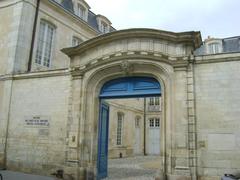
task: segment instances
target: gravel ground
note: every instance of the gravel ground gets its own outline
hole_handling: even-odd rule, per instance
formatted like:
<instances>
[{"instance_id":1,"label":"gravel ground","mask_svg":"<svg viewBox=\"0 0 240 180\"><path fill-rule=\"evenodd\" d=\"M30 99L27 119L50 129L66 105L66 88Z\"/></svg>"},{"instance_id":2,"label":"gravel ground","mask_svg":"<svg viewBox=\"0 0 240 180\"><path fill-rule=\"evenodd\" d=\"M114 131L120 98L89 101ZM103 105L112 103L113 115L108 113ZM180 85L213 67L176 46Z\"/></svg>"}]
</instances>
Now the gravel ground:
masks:
<instances>
[{"instance_id":1,"label":"gravel ground","mask_svg":"<svg viewBox=\"0 0 240 180\"><path fill-rule=\"evenodd\" d=\"M118 159L113 159L109 160L108 165L108 178L103 179L105 180L151 180L155 180L155 177L160 167L161 160L160 157L156 156L139 156L135 157Z\"/></svg>"}]
</instances>

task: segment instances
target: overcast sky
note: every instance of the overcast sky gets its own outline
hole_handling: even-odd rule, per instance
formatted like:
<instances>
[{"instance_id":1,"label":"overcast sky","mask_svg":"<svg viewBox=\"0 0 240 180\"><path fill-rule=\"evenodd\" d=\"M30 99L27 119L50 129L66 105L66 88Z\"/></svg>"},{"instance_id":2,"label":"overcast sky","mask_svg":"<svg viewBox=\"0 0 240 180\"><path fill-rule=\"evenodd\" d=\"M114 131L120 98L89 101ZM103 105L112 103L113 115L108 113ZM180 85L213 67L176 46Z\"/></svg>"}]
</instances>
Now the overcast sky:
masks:
<instances>
[{"instance_id":1,"label":"overcast sky","mask_svg":"<svg viewBox=\"0 0 240 180\"><path fill-rule=\"evenodd\" d=\"M91 7L91 10L95 13L104 15L112 22L112 26L119 30L120 29L135 28L139 27L160 29L164 30L177 32L186 31L201 31L203 39L207 38L208 35L221 38L235 36L240 36L240 0L86 0Z\"/></svg>"}]
</instances>

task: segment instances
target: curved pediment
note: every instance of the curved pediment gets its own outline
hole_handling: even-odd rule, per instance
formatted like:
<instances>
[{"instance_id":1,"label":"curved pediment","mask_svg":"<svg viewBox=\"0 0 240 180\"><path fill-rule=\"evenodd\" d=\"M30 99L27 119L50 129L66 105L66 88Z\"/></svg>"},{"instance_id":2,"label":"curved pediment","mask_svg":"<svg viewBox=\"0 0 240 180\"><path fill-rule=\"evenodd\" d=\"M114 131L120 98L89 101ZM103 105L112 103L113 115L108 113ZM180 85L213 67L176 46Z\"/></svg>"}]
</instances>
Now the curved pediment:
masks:
<instances>
[{"instance_id":1,"label":"curved pediment","mask_svg":"<svg viewBox=\"0 0 240 180\"><path fill-rule=\"evenodd\" d=\"M158 40L163 40L170 43L170 42L179 44L183 44L192 46L194 48L199 48L202 43L201 36L200 32L191 31L187 32L182 32L178 33L167 31L153 29L137 28L135 29L129 29L111 32L112 33L107 33L100 36L98 36L87 41L86 41L78 46L77 47L65 48L62 51L69 56L77 55L78 54L95 47L100 45L121 39L144 38Z\"/></svg>"},{"instance_id":2,"label":"curved pediment","mask_svg":"<svg viewBox=\"0 0 240 180\"><path fill-rule=\"evenodd\" d=\"M112 59L112 57L116 57L124 55L131 56L134 54L138 56L143 56L145 59L147 55L152 55L160 59L164 56L171 61L171 58L179 59L190 56L195 49L201 45L201 37L200 32L193 32L195 31L178 33L166 31L151 29L129 29L125 30L122 30L109 33L96 37L82 43L76 47L66 48L61 50L71 58L71 67L83 67L87 65L92 64L103 59Z\"/></svg>"}]
</instances>

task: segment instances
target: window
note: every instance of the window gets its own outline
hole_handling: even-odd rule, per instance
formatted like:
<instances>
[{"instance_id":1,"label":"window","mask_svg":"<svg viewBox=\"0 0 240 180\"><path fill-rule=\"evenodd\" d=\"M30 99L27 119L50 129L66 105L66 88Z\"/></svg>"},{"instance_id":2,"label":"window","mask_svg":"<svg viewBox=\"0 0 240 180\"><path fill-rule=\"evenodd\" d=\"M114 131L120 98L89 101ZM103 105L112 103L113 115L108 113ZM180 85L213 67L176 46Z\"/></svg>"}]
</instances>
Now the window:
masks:
<instances>
[{"instance_id":1,"label":"window","mask_svg":"<svg viewBox=\"0 0 240 180\"><path fill-rule=\"evenodd\" d=\"M149 105L154 105L154 98L152 96L149 101Z\"/></svg>"},{"instance_id":2,"label":"window","mask_svg":"<svg viewBox=\"0 0 240 180\"><path fill-rule=\"evenodd\" d=\"M101 24L101 32L105 33L109 32L108 28L108 24L102 21Z\"/></svg>"},{"instance_id":3,"label":"window","mask_svg":"<svg viewBox=\"0 0 240 180\"><path fill-rule=\"evenodd\" d=\"M140 127L140 117L137 116L135 120L135 127L138 128Z\"/></svg>"},{"instance_id":4,"label":"window","mask_svg":"<svg viewBox=\"0 0 240 180\"><path fill-rule=\"evenodd\" d=\"M153 111L151 112L156 111L161 111L161 99L160 98L162 97L150 97L149 100L148 107L148 111Z\"/></svg>"},{"instance_id":5,"label":"window","mask_svg":"<svg viewBox=\"0 0 240 180\"><path fill-rule=\"evenodd\" d=\"M149 122L149 127L154 127L154 119L150 119Z\"/></svg>"},{"instance_id":6,"label":"window","mask_svg":"<svg viewBox=\"0 0 240 180\"><path fill-rule=\"evenodd\" d=\"M149 127L152 128L159 128L160 126L160 119L158 118L150 118L149 121Z\"/></svg>"},{"instance_id":7,"label":"window","mask_svg":"<svg viewBox=\"0 0 240 180\"><path fill-rule=\"evenodd\" d=\"M80 38L74 37L73 36L72 42L72 46L76 46L80 44L82 42L83 42Z\"/></svg>"},{"instance_id":8,"label":"window","mask_svg":"<svg viewBox=\"0 0 240 180\"><path fill-rule=\"evenodd\" d=\"M40 25L38 40L37 49L36 54L35 63L48 67L50 67L50 62L52 51L53 42L54 34L55 29L54 26L44 21L42 21L41 20Z\"/></svg>"},{"instance_id":9,"label":"window","mask_svg":"<svg viewBox=\"0 0 240 180\"><path fill-rule=\"evenodd\" d=\"M155 97L155 105L160 105L159 98L160 97Z\"/></svg>"},{"instance_id":10,"label":"window","mask_svg":"<svg viewBox=\"0 0 240 180\"><path fill-rule=\"evenodd\" d=\"M212 43L208 45L210 55L211 54L215 54L220 52L219 44L217 43Z\"/></svg>"},{"instance_id":11,"label":"window","mask_svg":"<svg viewBox=\"0 0 240 180\"><path fill-rule=\"evenodd\" d=\"M124 114L122 113L118 113L117 118L118 118L117 121L117 145L122 145L122 135L123 121Z\"/></svg>"},{"instance_id":12,"label":"window","mask_svg":"<svg viewBox=\"0 0 240 180\"><path fill-rule=\"evenodd\" d=\"M155 120L155 127L160 127L160 120L161 119L157 118Z\"/></svg>"},{"instance_id":13,"label":"window","mask_svg":"<svg viewBox=\"0 0 240 180\"><path fill-rule=\"evenodd\" d=\"M87 13L86 8L79 4L78 3L78 7L77 14L81 19L86 20L86 16L87 18L86 13Z\"/></svg>"},{"instance_id":14,"label":"window","mask_svg":"<svg viewBox=\"0 0 240 180\"><path fill-rule=\"evenodd\" d=\"M159 97L150 97L149 101L149 105L152 106L156 105L160 105L160 102Z\"/></svg>"}]
</instances>

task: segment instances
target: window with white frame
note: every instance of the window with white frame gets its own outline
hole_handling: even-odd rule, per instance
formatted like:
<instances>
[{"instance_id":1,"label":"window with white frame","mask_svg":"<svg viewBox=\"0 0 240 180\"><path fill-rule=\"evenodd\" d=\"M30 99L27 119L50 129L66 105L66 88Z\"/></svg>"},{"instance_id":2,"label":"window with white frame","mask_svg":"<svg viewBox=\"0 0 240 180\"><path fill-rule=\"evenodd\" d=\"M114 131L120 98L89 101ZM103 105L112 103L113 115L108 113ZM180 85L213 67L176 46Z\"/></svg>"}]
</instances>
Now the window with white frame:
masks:
<instances>
[{"instance_id":1,"label":"window with white frame","mask_svg":"<svg viewBox=\"0 0 240 180\"><path fill-rule=\"evenodd\" d=\"M101 26L99 27L101 27L100 31L103 33L108 33L109 31L109 29L108 24L102 21L101 22Z\"/></svg>"},{"instance_id":2,"label":"window with white frame","mask_svg":"<svg viewBox=\"0 0 240 180\"><path fill-rule=\"evenodd\" d=\"M40 25L39 33L38 38L36 55L35 59L35 63L36 63L43 66L50 67L50 64L52 52L54 35L55 31L55 27L49 23L45 21L41 20Z\"/></svg>"},{"instance_id":3,"label":"window with white frame","mask_svg":"<svg viewBox=\"0 0 240 180\"><path fill-rule=\"evenodd\" d=\"M149 102L150 107L151 106L160 105L160 101L159 97L150 97Z\"/></svg>"},{"instance_id":4,"label":"window with white frame","mask_svg":"<svg viewBox=\"0 0 240 180\"><path fill-rule=\"evenodd\" d=\"M209 52L208 50L209 54L213 54L220 53L220 50L219 43L210 43L209 45L208 43L208 48Z\"/></svg>"},{"instance_id":5,"label":"window with white frame","mask_svg":"<svg viewBox=\"0 0 240 180\"><path fill-rule=\"evenodd\" d=\"M83 42L84 41L79 38L75 37L73 37L72 40L72 46L76 46Z\"/></svg>"},{"instance_id":6,"label":"window with white frame","mask_svg":"<svg viewBox=\"0 0 240 180\"><path fill-rule=\"evenodd\" d=\"M124 114L122 113L118 113L117 116L117 140L116 138L117 142L116 144L118 145L122 145L122 136L123 122Z\"/></svg>"},{"instance_id":7,"label":"window with white frame","mask_svg":"<svg viewBox=\"0 0 240 180\"><path fill-rule=\"evenodd\" d=\"M86 15L87 11L85 7L80 4L78 4L77 15L82 19L86 21L87 19L86 20L87 15L87 13Z\"/></svg>"},{"instance_id":8,"label":"window with white frame","mask_svg":"<svg viewBox=\"0 0 240 180\"><path fill-rule=\"evenodd\" d=\"M160 126L160 119L158 118L150 118L149 121L149 127L152 128L159 128Z\"/></svg>"},{"instance_id":9,"label":"window with white frame","mask_svg":"<svg viewBox=\"0 0 240 180\"><path fill-rule=\"evenodd\" d=\"M154 119L150 119L149 122L149 127L154 127Z\"/></svg>"}]
</instances>

